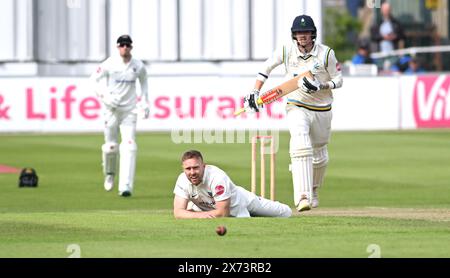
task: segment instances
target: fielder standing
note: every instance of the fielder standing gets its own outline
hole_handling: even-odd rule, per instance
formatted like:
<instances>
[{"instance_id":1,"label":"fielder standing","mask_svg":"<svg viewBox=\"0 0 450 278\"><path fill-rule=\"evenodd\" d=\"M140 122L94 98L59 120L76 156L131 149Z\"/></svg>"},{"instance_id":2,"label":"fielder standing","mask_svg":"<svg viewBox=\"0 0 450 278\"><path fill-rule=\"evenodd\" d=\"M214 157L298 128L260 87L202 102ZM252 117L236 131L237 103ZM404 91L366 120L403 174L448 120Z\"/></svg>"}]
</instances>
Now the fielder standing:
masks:
<instances>
[{"instance_id":1,"label":"fielder standing","mask_svg":"<svg viewBox=\"0 0 450 278\"><path fill-rule=\"evenodd\" d=\"M140 61L132 58L131 51L133 47L131 37L127 35L122 35L117 40L117 47L119 54L108 58L97 68L96 72L92 74L91 79L94 85L96 94L103 104L103 111L105 123L104 130L104 136L105 142L102 146L102 157L103 171L105 175L104 187L106 191L112 190L114 183L114 179L117 174L116 168L117 162L117 157L120 152L119 173L119 195L125 197L131 196L133 189L136 164L136 160L137 146L135 141L137 114L142 111L144 120L149 117L149 110L147 76L145 65ZM136 92L136 80L139 79L141 91L138 96ZM119 130L121 137L121 142L119 146Z\"/></svg>"},{"instance_id":2,"label":"fielder standing","mask_svg":"<svg viewBox=\"0 0 450 278\"><path fill-rule=\"evenodd\" d=\"M272 70L279 65L283 65L286 73L286 78L290 79L301 73L309 70L314 76L314 80L306 77L299 79L299 89L287 95L287 119L291 136L290 143L291 170L292 174L295 205L298 211L304 211L318 206L318 189L322 185L328 161L327 145L330 139L332 113L331 109L333 98L332 89L340 88L343 82L339 64L332 49L325 45L316 43L317 31L313 19L307 15L299 15L293 22L291 30L292 38L290 42L279 47L268 60L266 60L259 73L253 91L244 98L244 105L249 111L258 112L261 107L254 101L259 97L259 92Z\"/></svg>"},{"instance_id":3,"label":"fielder standing","mask_svg":"<svg viewBox=\"0 0 450 278\"><path fill-rule=\"evenodd\" d=\"M198 151L192 150L184 153L181 159L184 172L179 175L174 189L174 214L175 218L204 218L227 217L229 216L236 217L264 216L269 217L290 217L292 212L288 205L258 197L254 194L241 187L234 184L224 171L215 166L204 164L202 154Z\"/></svg>"}]
</instances>

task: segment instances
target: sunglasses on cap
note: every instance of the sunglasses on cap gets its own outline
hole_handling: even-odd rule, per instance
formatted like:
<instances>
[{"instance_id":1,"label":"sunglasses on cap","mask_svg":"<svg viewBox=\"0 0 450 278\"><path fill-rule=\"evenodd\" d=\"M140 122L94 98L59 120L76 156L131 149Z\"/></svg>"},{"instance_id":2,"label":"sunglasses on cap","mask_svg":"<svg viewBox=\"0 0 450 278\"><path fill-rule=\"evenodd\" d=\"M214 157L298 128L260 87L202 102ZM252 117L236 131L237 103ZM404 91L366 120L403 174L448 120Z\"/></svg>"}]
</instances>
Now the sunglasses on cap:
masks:
<instances>
[{"instance_id":1,"label":"sunglasses on cap","mask_svg":"<svg viewBox=\"0 0 450 278\"><path fill-rule=\"evenodd\" d=\"M123 48L124 47L131 48L131 44L127 43L121 43L120 42L119 47Z\"/></svg>"}]
</instances>

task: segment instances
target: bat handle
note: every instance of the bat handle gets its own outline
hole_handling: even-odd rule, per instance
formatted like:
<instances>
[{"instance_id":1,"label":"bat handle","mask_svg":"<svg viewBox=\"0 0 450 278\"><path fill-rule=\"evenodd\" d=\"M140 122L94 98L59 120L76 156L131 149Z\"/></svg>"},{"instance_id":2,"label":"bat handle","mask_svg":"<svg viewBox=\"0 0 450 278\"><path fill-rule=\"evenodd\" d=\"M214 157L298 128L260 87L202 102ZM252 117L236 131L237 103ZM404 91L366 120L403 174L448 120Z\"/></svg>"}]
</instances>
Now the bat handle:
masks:
<instances>
[{"instance_id":1,"label":"bat handle","mask_svg":"<svg viewBox=\"0 0 450 278\"><path fill-rule=\"evenodd\" d=\"M237 116L243 113L244 111L245 113L245 108L242 108L234 112L234 116Z\"/></svg>"},{"instance_id":2,"label":"bat handle","mask_svg":"<svg viewBox=\"0 0 450 278\"><path fill-rule=\"evenodd\" d=\"M244 108L242 108L234 112L234 116L237 116L241 114L247 110ZM257 104L259 105L263 105L264 103L261 97L260 96L257 100Z\"/></svg>"}]
</instances>

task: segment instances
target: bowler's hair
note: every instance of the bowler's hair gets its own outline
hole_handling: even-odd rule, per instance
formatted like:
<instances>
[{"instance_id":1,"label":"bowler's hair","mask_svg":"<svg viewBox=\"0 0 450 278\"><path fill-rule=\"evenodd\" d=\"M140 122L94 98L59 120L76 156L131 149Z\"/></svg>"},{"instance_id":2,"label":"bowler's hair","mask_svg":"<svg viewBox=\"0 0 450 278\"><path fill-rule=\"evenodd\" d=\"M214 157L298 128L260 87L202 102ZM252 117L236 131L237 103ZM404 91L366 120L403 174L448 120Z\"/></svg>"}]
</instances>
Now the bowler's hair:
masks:
<instances>
[{"instance_id":1,"label":"bowler's hair","mask_svg":"<svg viewBox=\"0 0 450 278\"><path fill-rule=\"evenodd\" d=\"M195 150L190 150L188 151L187 151L182 155L181 162L185 162L183 161L194 158L203 160L202 154L199 151Z\"/></svg>"}]
</instances>

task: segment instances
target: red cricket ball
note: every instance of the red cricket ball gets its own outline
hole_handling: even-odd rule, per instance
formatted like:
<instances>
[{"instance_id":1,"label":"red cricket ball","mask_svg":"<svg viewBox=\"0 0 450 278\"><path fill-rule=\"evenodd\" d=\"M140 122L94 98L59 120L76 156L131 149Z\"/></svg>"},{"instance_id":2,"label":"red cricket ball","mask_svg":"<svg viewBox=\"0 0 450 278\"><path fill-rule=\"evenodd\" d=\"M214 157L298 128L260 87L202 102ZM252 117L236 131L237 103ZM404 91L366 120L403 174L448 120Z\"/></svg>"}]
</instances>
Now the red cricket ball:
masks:
<instances>
[{"instance_id":1,"label":"red cricket ball","mask_svg":"<svg viewBox=\"0 0 450 278\"><path fill-rule=\"evenodd\" d=\"M227 231L225 226L218 226L216 229L216 233L220 236L221 236L225 235Z\"/></svg>"}]
</instances>

